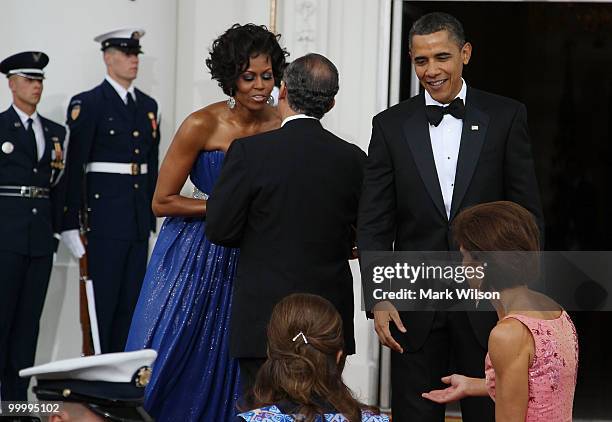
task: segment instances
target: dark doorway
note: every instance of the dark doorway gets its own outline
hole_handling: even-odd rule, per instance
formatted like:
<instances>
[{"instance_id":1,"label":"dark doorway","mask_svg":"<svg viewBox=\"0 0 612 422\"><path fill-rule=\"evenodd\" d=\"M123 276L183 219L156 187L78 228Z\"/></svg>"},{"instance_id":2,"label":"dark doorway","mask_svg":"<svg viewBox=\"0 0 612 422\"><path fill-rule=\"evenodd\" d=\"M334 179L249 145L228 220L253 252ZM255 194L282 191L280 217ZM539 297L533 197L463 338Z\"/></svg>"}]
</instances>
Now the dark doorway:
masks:
<instances>
[{"instance_id":1,"label":"dark doorway","mask_svg":"<svg viewBox=\"0 0 612 422\"><path fill-rule=\"evenodd\" d=\"M410 64L408 52L408 32L414 20L428 12L443 11L454 15L463 23L467 38L473 45L472 59L463 72L468 85L519 100L527 106L533 150L546 218L546 250L612 250L612 4L600 3L503 2L404 2L403 13L400 99L407 99L410 95ZM580 362L574 409L574 418L612 420L612 404L609 381L612 377L612 312L575 312L571 314L576 324L580 342Z\"/></svg>"}]
</instances>

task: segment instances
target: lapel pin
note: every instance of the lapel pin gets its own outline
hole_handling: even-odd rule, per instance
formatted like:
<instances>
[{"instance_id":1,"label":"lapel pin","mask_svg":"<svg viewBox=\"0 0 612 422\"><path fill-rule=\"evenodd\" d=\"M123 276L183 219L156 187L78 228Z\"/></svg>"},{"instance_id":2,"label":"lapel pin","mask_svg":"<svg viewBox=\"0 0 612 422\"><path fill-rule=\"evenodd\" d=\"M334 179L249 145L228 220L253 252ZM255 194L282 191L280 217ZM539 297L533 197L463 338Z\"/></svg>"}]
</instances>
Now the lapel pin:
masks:
<instances>
[{"instance_id":1,"label":"lapel pin","mask_svg":"<svg viewBox=\"0 0 612 422\"><path fill-rule=\"evenodd\" d=\"M471 128L472 131L477 131L479 130L479 126L477 125L472 125Z\"/></svg>"},{"instance_id":2,"label":"lapel pin","mask_svg":"<svg viewBox=\"0 0 612 422\"><path fill-rule=\"evenodd\" d=\"M14 146L11 142L7 141L3 143L1 147L2 151L6 154L11 154L14 150Z\"/></svg>"},{"instance_id":3,"label":"lapel pin","mask_svg":"<svg viewBox=\"0 0 612 422\"><path fill-rule=\"evenodd\" d=\"M21 127L21 123L17 122L14 122L14 127Z\"/></svg>"}]
</instances>

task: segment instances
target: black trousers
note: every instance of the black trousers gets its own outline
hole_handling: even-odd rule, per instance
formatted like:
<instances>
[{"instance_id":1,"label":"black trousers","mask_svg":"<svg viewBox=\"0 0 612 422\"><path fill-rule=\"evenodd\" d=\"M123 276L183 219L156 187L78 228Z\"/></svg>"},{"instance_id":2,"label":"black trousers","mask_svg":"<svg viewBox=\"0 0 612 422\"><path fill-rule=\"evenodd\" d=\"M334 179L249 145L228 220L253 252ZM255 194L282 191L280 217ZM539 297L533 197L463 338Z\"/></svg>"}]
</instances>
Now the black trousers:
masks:
<instances>
[{"instance_id":1,"label":"black trousers","mask_svg":"<svg viewBox=\"0 0 612 422\"><path fill-rule=\"evenodd\" d=\"M148 250L148 240L138 241L126 241L94 236L89 236L87 249L89 268L89 273L94 285L96 308L102 353L120 352L124 351L134 309L136 305L146 270Z\"/></svg>"},{"instance_id":2,"label":"black trousers","mask_svg":"<svg viewBox=\"0 0 612 422\"><path fill-rule=\"evenodd\" d=\"M15 401L27 401L27 391L29 379L20 378L18 372L22 369L32 366L34 361L39 330L39 323L43 308L53 262L52 255L37 257L33 257L0 250L0 372L1 394L2 400Z\"/></svg>"},{"instance_id":3,"label":"black trousers","mask_svg":"<svg viewBox=\"0 0 612 422\"><path fill-rule=\"evenodd\" d=\"M241 395L244 396L251 390L255 383L257 374L259 370L266 360L265 358L238 358L238 360L240 371L240 387Z\"/></svg>"},{"instance_id":4,"label":"black trousers","mask_svg":"<svg viewBox=\"0 0 612 422\"><path fill-rule=\"evenodd\" d=\"M435 315L431 330L423 347L416 352L400 354L392 351L391 363L392 395L392 413L394 422L444 422L445 406L420 397L422 393L447 387L441 381L441 377L454 373L473 377L484 378L484 360L487 352L478 342L465 312L456 312L438 311ZM494 403L489 397L465 398L460 403L463 422L495 422ZM408 324L405 329L410 330Z\"/></svg>"}]
</instances>

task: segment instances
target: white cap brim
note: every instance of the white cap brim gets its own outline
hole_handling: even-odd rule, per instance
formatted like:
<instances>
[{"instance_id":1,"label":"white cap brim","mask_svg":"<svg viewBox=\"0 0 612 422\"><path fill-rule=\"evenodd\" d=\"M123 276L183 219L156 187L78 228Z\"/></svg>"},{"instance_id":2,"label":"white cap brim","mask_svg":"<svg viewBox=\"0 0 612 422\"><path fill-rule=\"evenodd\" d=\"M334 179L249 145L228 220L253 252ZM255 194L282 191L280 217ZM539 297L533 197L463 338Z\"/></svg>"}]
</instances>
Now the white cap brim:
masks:
<instances>
[{"instance_id":1,"label":"white cap brim","mask_svg":"<svg viewBox=\"0 0 612 422\"><path fill-rule=\"evenodd\" d=\"M150 366L157 356L157 352L151 348L137 351L103 354L62 360L20 370L19 373L20 377L26 377L35 376L40 379L71 379L89 381L122 382L130 382L136 370L144 366Z\"/></svg>"},{"instance_id":2,"label":"white cap brim","mask_svg":"<svg viewBox=\"0 0 612 422\"><path fill-rule=\"evenodd\" d=\"M101 43L106 40L112 38L125 38L130 39L134 33L138 33L138 39L142 38L146 33L144 29L138 28L125 28L121 29L114 30L97 36L94 39L95 42Z\"/></svg>"}]
</instances>

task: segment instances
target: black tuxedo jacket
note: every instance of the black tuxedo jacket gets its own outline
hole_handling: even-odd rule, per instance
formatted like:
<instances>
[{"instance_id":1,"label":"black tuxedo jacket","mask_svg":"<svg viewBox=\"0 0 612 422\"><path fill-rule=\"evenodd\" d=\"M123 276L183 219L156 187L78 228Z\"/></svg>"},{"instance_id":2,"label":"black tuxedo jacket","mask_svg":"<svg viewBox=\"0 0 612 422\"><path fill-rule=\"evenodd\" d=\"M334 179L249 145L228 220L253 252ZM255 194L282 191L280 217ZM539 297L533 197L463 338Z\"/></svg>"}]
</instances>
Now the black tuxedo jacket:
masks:
<instances>
[{"instance_id":1,"label":"black tuxedo jacket","mask_svg":"<svg viewBox=\"0 0 612 422\"><path fill-rule=\"evenodd\" d=\"M365 153L357 147L337 137L323 128L317 119L297 119L288 122L280 129L234 141L228 151L222 171L207 204L206 234L212 242L222 245L240 247L240 256L233 294L230 352L234 358L266 357L266 327L274 305L287 295L300 292L317 294L331 300L343 318L346 353L354 353L353 306L352 277L348 262L353 240L363 176Z\"/></svg>"},{"instance_id":2,"label":"black tuxedo jacket","mask_svg":"<svg viewBox=\"0 0 612 422\"><path fill-rule=\"evenodd\" d=\"M525 106L517 101L468 87L466 97L465 111L449 221L446 214L434 160L426 115L424 93L416 96L382 112L373 118L373 127L359 213L358 244L361 251L438 251L455 249L450 231L450 223L460 210L479 203L501 200L515 201L533 213L541 228L543 219L538 187L530 147ZM398 330L393 332L397 341L407 350L416 350L423 344L429 332L433 318L433 312L408 312L400 314L408 333L401 335ZM496 319L494 315L479 313L468 313L478 341L486 348L489 331Z\"/></svg>"}]
</instances>

